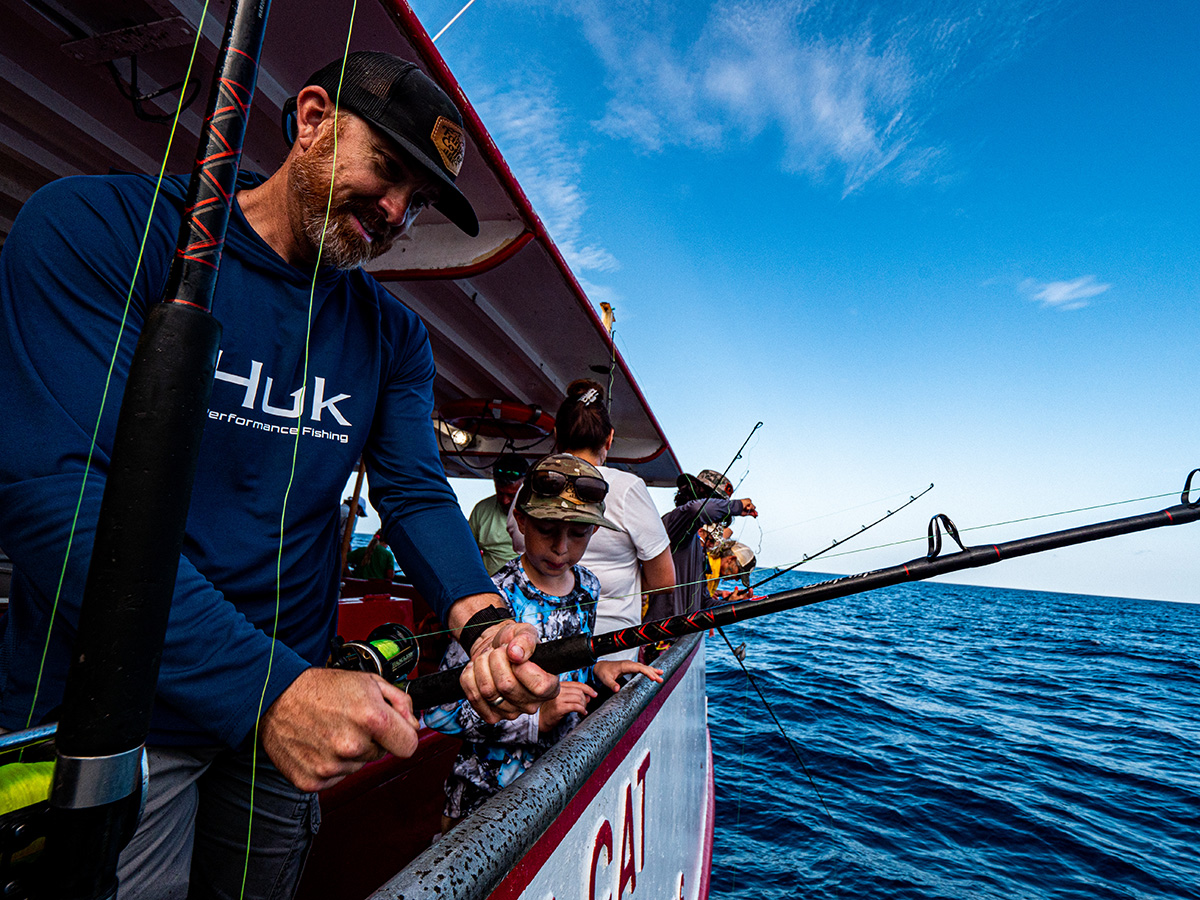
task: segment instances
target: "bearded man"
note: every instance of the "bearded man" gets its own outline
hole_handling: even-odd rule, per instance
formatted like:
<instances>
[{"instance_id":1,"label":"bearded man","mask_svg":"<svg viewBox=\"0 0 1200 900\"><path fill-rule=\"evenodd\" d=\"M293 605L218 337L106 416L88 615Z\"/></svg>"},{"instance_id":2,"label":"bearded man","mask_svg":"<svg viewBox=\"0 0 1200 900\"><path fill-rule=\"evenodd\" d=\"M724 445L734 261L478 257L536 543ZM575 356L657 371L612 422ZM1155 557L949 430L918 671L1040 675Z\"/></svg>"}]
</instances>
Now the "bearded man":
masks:
<instances>
[{"instance_id":1,"label":"bearded man","mask_svg":"<svg viewBox=\"0 0 1200 900\"><path fill-rule=\"evenodd\" d=\"M285 128L293 145L283 165L270 178L240 177L212 310L224 329L163 658L150 738L150 796L140 828L120 859L120 898L239 896L248 851L245 897L290 897L319 817L315 794L386 751L407 756L417 747L417 721L407 695L375 676L323 668L335 627L339 557L336 512L341 491L360 454L366 461L373 504L404 570L473 655L463 688L488 722L529 712L557 692L558 679L528 662L537 633L506 618L441 465L431 420L434 366L423 323L357 266L387 250L430 205L471 235L478 234L476 215L455 184L464 148L461 116L448 97L414 65L381 52L350 54L336 107L341 60L316 72L288 107ZM0 405L9 417L0 450L0 542L14 562L12 595L0 652L0 728L53 720L61 697L116 423L117 404L144 316L163 290L181 220L187 182L168 178L156 202L153 179L127 175L62 179L42 189L25 204L0 255Z\"/></svg>"}]
</instances>

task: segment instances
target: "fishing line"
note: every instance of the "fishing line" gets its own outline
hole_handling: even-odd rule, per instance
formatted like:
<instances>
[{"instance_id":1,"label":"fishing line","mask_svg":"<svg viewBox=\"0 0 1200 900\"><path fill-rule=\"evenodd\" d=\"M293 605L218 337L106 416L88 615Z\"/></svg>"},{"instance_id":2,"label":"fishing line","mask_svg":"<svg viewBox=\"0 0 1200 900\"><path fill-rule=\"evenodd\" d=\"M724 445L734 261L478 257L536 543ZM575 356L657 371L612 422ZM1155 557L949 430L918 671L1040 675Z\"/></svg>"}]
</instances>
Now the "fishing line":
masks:
<instances>
[{"instance_id":1,"label":"fishing line","mask_svg":"<svg viewBox=\"0 0 1200 900\"><path fill-rule=\"evenodd\" d=\"M904 492L900 492L849 507L815 516L807 519L770 529L764 530L764 534L774 533L814 522L860 509L877 505L899 497L905 496Z\"/></svg>"},{"instance_id":2,"label":"fishing line","mask_svg":"<svg viewBox=\"0 0 1200 900\"><path fill-rule=\"evenodd\" d=\"M718 626L717 630L745 675L749 684L753 686L767 712L775 723L777 729L788 745L821 803L831 825L835 824L827 805L808 769L793 742L757 683L745 665L742 657L735 649L722 628ZM933 483L919 494L910 497L909 501L895 510L888 510L885 515L846 538L834 541L830 546L811 556L806 555L802 560L785 569L778 571L750 587L751 592L770 581L806 562L819 556L850 539L859 535L899 512L933 489ZM760 528L760 545L762 532Z\"/></svg>"},{"instance_id":3,"label":"fishing line","mask_svg":"<svg viewBox=\"0 0 1200 900\"><path fill-rule=\"evenodd\" d=\"M959 533L962 533L1050 518L1076 513L1101 509L1176 496L1178 492L1172 491L1164 493L1059 511L975 526L958 528ZM919 537L875 545L868 547L831 554L828 558L833 558L913 543L921 543L926 541L927 537ZM802 564L804 560L791 567Z\"/></svg>"},{"instance_id":4,"label":"fishing line","mask_svg":"<svg viewBox=\"0 0 1200 900\"><path fill-rule=\"evenodd\" d=\"M138 276L170 152L184 106L187 84L192 73L202 29L198 27L182 85L182 89L155 185L145 226L120 321L101 396L100 404L85 463L83 475L69 532L61 569L50 611L48 627L33 691L33 696L25 728L31 727L43 677L54 622L61 597L87 483L91 468L106 403ZM200 17L201 25L207 10L209 0L205 0Z\"/></svg>"},{"instance_id":5,"label":"fishing line","mask_svg":"<svg viewBox=\"0 0 1200 900\"><path fill-rule=\"evenodd\" d=\"M748 528L752 526L757 528L759 535L752 549L756 559L761 555L764 533L756 517L743 517L737 523L737 533L733 540L750 546L750 541L744 537ZM738 492L738 485L734 485L733 495ZM734 523L730 521L730 528Z\"/></svg>"},{"instance_id":6,"label":"fishing line","mask_svg":"<svg viewBox=\"0 0 1200 900\"><path fill-rule=\"evenodd\" d=\"M290 471L282 501L279 523L280 532L276 564L275 605L266 673L254 725L245 856L240 898L244 898L252 848L252 833L261 717L272 672L281 603L285 523L288 504L295 477L300 443L299 428L294 439ZM332 126L333 152L330 167L330 183L324 220L311 279L307 313L302 373L302 392L307 390L314 297L333 202L338 152L338 134L341 121L339 104L351 38L353 33L357 4L357 0L352 0L349 24L334 102L334 116Z\"/></svg>"},{"instance_id":7,"label":"fishing line","mask_svg":"<svg viewBox=\"0 0 1200 900\"><path fill-rule=\"evenodd\" d=\"M745 531L753 525L759 532L758 538L752 549L756 558L761 555L763 536L762 528L757 524L757 520L753 519L746 521L746 517L742 517L742 521L738 525L738 532L734 540L749 546L751 542L745 538Z\"/></svg>"},{"instance_id":8,"label":"fishing line","mask_svg":"<svg viewBox=\"0 0 1200 900\"><path fill-rule=\"evenodd\" d=\"M624 364L631 374L634 382L643 384L643 380L631 360L635 356L631 352L627 342L622 337L621 341L624 354L623 358ZM616 331L615 324L610 337L611 357L615 366L615 351Z\"/></svg>"},{"instance_id":9,"label":"fishing line","mask_svg":"<svg viewBox=\"0 0 1200 900\"><path fill-rule=\"evenodd\" d=\"M856 532L840 540L836 539L827 547L813 555L806 555L799 561L774 573L751 587L751 591L789 571L824 554L845 542L862 534L911 505L933 489L934 485L932 482L927 488L918 494L910 496L909 500L895 510L888 510L886 514L868 525L864 525Z\"/></svg>"},{"instance_id":10,"label":"fishing line","mask_svg":"<svg viewBox=\"0 0 1200 900\"><path fill-rule=\"evenodd\" d=\"M714 489L706 497L690 523L684 531L678 543L671 546L671 554L676 553L686 545L688 541L695 538L695 532L700 522L704 510L710 500L714 499ZM720 478L725 479L728 472L737 461L742 458L742 452L758 430L765 423L758 421L721 474Z\"/></svg>"},{"instance_id":11,"label":"fishing line","mask_svg":"<svg viewBox=\"0 0 1200 900\"><path fill-rule=\"evenodd\" d=\"M764 707L774 722L779 732L788 745L821 803L831 825L835 824L823 797L795 745L776 715L772 707L759 687L756 681L727 637L722 627L718 626L717 630L745 675L749 683L758 695Z\"/></svg>"}]
</instances>

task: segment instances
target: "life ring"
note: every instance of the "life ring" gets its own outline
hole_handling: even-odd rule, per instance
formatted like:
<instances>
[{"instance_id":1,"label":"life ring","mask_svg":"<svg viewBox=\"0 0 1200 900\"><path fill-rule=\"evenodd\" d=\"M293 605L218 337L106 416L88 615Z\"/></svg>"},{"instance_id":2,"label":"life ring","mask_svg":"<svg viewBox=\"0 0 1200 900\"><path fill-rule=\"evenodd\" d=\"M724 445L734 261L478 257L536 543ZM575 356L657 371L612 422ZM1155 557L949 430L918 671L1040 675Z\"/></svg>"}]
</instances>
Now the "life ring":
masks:
<instances>
[{"instance_id":1,"label":"life ring","mask_svg":"<svg viewBox=\"0 0 1200 900\"><path fill-rule=\"evenodd\" d=\"M442 420L452 427L469 434L487 437L499 437L515 440L532 440L546 437L554 431L554 418L539 407L510 400L468 398L447 403L442 406L439 413Z\"/></svg>"}]
</instances>

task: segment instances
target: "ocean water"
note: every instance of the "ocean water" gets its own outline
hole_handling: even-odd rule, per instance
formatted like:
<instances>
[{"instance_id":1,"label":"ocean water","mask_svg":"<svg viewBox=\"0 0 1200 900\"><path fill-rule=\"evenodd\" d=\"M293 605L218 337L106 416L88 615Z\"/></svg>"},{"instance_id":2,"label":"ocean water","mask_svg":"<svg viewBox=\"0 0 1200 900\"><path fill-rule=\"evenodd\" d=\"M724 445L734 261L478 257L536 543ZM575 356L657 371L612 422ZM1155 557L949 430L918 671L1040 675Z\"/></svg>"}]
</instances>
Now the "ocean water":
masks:
<instances>
[{"instance_id":1,"label":"ocean water","mask_svg":"<svg viewBox=\"0 0 1200 900\"><path fill-rule=\"evenodd\" d=\"M716 766L717 814L711 895L716 900L787 898L1070 900L1200 898L1200 606L919 582L837 600L725 629L732 644L747 643L746 664L797 748L812 780L808 779L719 635L708 641L709 721ZM790 573L771 582L772 591L824 580L824 576Z\"/></svg>"}]
</instances>

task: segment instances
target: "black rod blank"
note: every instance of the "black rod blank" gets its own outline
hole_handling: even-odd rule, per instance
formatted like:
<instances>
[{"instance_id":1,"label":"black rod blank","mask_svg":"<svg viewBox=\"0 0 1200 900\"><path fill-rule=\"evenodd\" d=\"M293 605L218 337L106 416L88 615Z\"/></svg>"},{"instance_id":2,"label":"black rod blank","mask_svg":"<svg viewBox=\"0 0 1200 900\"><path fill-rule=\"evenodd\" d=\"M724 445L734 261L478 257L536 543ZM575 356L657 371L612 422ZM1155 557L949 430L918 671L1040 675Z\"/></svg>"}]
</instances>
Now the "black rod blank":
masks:
<instances>
[{"instance_id":1,"label":"black rod blank","mask_svg":"<svg viewBox=\"0 0 1200 900\"><path fill-rule=\"evenodd\" d=\"M44 896L72 900L115 897L117 857L136 825L140 780L129 779L129 797L90 804L78 801L79 781L90 787L107 779L105 758L123 759L146 741L206 413L216 366L221 327L209 312L232 201L269 7L269 0L232 0L174 259L163 300L147 316L126 381L66 685L57 737L58 769L74 772L73 794L57 776L51 797L44 874Z\"/></svg>"}]
</instances>

